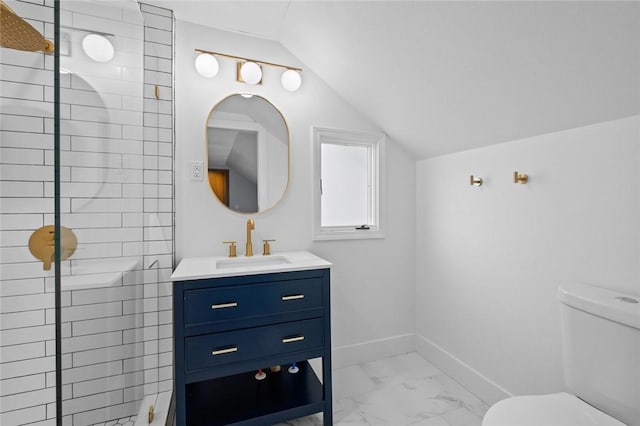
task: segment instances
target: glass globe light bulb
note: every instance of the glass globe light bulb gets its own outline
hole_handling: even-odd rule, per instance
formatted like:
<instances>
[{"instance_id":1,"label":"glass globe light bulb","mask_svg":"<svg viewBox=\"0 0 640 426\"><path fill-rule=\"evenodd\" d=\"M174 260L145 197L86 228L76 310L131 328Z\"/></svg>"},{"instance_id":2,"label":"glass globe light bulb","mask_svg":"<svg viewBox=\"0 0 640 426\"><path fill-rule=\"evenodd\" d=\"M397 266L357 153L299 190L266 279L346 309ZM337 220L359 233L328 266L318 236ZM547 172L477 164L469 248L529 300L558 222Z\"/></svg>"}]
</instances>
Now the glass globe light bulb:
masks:
<instances>
[{"instance_id":1,"label":"glass globe light bulb","mask_svg":"<svg viewBox=\"0 0 640 426\"><path fill-rule=\"evenodd\" d=\"M242 79L245 83L253 85L257 84L261 81L262 77L262 71L260 66L254 62L246 62L241 65L240 74Z\"/></svg>"},{"instance_id":2,"label":"glass globe light bulb","mask_svg":"<svg viewBox=\"0 0 640 426\"><path fill-rule=\"evenodd\" d=\"M291 92L296 91L300 88L301 84L301 77L299 72L291 69L286 69L288 70L284 71L281 77L281 83L284 89Z\"/></svg>"},{"instance_id":3,"label":"glass globe light bulb","mask_svg":"<svg viewBox=\"0 0 640 426\"><path fill-rule=\"evenodd\" d=\"M199 74L206 78L211 78L217 75L219 69L219 65L217 60L212 54L202 53L196 57L195 66Z\"/></svg>"}]
</instances>

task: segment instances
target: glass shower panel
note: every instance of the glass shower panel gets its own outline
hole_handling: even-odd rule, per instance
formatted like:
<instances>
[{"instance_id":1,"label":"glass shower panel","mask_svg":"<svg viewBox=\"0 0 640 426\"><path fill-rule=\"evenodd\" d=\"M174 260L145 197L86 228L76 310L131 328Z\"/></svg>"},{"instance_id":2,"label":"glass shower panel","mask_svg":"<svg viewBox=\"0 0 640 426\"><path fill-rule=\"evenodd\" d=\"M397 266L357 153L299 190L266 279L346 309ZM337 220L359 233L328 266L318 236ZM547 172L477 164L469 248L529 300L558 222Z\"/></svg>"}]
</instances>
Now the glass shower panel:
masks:
<instances>
[{"instance_id":1,"label":"glass shower panel","mask_svg":"<svg viewBox=\"0 0 640 426\"><path fill-rule=\"evenodd\" d=\"M144 231L145 215L153 212L145 211L144 194L145 159L144 154L144 56L144 25L138 3L132 0L76 1L61 1L60 42L57 50L60 57L60 181L62 265L61 293L62 299L61 323L62 329L62 411L64 424L78 426L115 421L134 421L139 412L149 411L141 405L145 394L156 393L153 383L157 376L157 294L152 283L158 279L153 263L145 253Z\"/></svg>"},{"instance_id":2,"label":"glass shower panel","mask_svg":"<svg viewBox=\"0 0 640 426\"><path fill-rule=\"evenodd\" d=\"M2 3L2 23L0 27L0 159L0 425L7 426L36 422L44 422L55 417L55 405L55 354L54 293L47 291L46 283L53 277L53 266L48 270L43 269L43 263L32 256L29 243L35 230L53 224L54 199L52 194L45 193L45 188L53 184L54 164L44 161L53 153L54 141L52 122L54 114L53 101L53 56L42 52L22 50L20 44L33 41L44 35L48 40L53 38L53 9L27 2L10 0ZM6 6L15 13L10 26L5 24ZM35 37L31 37L29 26L35 31ZM6 40L19 40L18 46ZM47 238L45 250L51 238Z\"/></svg>"}]
</instances>

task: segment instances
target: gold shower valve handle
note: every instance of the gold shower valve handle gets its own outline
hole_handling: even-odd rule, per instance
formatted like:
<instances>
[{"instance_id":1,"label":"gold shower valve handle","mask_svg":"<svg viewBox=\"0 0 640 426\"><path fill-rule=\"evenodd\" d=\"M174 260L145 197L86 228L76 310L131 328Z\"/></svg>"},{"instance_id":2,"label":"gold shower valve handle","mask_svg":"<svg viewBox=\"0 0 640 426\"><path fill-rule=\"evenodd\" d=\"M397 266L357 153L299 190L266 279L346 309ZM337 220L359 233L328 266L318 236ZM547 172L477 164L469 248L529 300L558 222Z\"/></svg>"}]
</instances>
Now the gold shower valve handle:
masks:
<instances>
[{"instance_id":1,"label":"gold shower valve handle","mask_svg":"<svg viewBox=\"0 0 640 426\"><path fill-rule=\"evenodd\" d=\"M514 171L513 175L513 179L514 183L525 184L528 182L528 175L525 173L519 173L518 171Z\"/></svg>"},{"instance_id":2,"label":"gold shower valve handle","mask_svg":"<svg viewBox=\"0 0 640 426\"><path fill-rule=\"evenodd\" d=\"M34 231L29 240L29 249L33 256L43 262L43 270L50 270L55 256L55 229L53 225L47 225ZM61 252L60 256L61 260L65 260L71 256L75 251L77 247L77 239L74 233L70 229L60 226L60 240Z\"/></svg>"}]
</instances>

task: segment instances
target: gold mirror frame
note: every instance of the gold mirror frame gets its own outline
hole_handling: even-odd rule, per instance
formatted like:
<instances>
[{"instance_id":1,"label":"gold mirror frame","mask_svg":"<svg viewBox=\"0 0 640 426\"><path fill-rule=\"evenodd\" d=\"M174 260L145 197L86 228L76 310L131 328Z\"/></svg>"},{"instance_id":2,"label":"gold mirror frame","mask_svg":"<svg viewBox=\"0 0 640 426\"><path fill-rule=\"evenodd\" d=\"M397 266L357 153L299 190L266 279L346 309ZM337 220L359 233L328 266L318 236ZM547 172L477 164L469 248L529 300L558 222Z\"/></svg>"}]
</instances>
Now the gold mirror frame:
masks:
<instances>
[{"instance_id":1,"label":"gold mirror frame","mask_svg":"<svg viewBox=\"0 0 640 426\"><path fill-rule=\"evenodd\" d=\"M284 116L278 107L277 107L268 99L263 96L252 93L233 93L226 96L214 105L209 111L205 124L205 150L206 156L205 167L203 171L205 180L210 190L213 197L223 206L232 212L247 215L253 215L263 213L269 211L280 203L286 194L290 184L291 172L290 168L291 160L290 150L291 138L289 126ZM215 192L209 180L209 123L214 112L220 105L230 98L235 96L241 96L245 98L257 97L261 99L273 108L283 122L286 133L286 165L287 169L286 178L286 182L279 198L268 207L254 212L248 212L236 210L225 204Z\"/></svg>"}]
</instances>

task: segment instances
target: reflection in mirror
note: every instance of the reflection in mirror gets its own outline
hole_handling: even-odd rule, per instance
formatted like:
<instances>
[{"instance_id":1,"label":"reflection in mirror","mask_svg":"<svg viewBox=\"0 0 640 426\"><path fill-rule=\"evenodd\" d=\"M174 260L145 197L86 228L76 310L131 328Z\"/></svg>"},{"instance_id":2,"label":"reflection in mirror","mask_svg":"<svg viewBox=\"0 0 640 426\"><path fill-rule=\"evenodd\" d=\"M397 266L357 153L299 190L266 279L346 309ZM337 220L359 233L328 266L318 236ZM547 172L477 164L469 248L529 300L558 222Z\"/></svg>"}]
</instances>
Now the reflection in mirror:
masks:
<instances>
[{"instance_id":1,"label":"reflection in mirror","mask_svg":"<svg viewBox=\"0 0 640 426\"><path fill-rule=\"evenodd\" d=\"M231 210L242 213L255 213L264 211L274 206L282 197L288 185L289 175L289 134L287 125L281 113L266 99L256 95L236 94L224 99L213 108L207 122L208 169L209 183L216 197Z\"/></svg>"}]
</instances>

